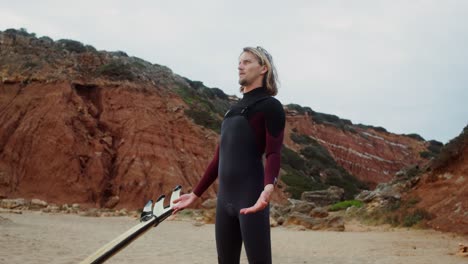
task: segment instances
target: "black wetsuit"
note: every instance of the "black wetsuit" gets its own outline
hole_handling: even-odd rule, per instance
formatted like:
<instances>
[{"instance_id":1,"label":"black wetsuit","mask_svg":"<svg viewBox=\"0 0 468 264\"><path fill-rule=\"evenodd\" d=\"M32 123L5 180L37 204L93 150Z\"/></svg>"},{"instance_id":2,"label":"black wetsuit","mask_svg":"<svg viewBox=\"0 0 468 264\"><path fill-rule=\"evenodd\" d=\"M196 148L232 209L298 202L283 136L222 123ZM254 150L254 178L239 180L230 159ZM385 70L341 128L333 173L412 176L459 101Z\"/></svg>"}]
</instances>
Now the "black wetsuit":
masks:
<instances>
[{"instance_id":1,"label":"black wetsuit","mask_svg":"<svg viewBox=\"0 0 468 264\"><path fill-rule=\"evenodd\" d=\"M265 185L276 183L280 165L280 154L285 123L285 115L281 102L268 95L266 88L258 88L244 94L243 98L226 113L222 124L220 141L213 159L203 177L193 192L199 197L208 188L219 175L219 186L216 217L216 238L219 263L239 263L242 241L244 241L249 263L271 263L271 250L269 216L269 207L255 213L244 215L239 214L240 209L252 206L256 203ZM265 153L265 170L261 159Z\"/></svg>"}]
</instances>

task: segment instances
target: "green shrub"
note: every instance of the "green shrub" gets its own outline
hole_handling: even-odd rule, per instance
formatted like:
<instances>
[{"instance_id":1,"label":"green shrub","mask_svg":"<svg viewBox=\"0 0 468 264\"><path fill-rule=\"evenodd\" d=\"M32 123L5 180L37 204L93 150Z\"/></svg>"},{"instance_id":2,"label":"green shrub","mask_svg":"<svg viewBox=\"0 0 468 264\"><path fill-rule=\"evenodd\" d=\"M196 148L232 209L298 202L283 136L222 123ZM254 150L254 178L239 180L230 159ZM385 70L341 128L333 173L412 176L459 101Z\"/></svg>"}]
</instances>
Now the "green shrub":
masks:
<instances>
[{"instance_id":1,"label":"green shrub","mask_svg":"<svg viewBox=\"0 0 468 264\"><path fill-rule=\"evenodd\" d=\"M310 107L303 107L297 104L290 104L286 105L286 107L291 110L297 111L299 114L304 115L306 113L310 114L311 115L315 113Z\"/></svg>"},{"instance_id":2,"label":"green shrub","mask_svg":"<svg viewBox=\"0 0 468 264\"><path fill-rule=\"evenodd\" d=\"M376 131L383 132L387 133L388 132L385 128L378 126L379 127L374 127L372 128Z\"/></svg>"},{"instance_id":3,"label":"green shrub","mask_svg":"<svg viewBox=\"0 0 468 264\"><path fill-rule=\"evenodd\" d=\"M359 191L359 189L363 189L367 188L364 184L364 183L359 182L356 178L345 171L341 171L335 170L335 174L329 175L327 175L327 177L324 183L330 186L337 186L344 189L344 195L345 199L350 199L354 197Z\"/></svg>"},{"instance_id":4,"label":"green shrub","mask_svg":"<svg viewBox=\"0 0 468 264\"><path fill-rule=\"evenodd\" d=\"M111 63L105 64L101 66L97 69L97 74L109 77L112 79L119 80L127 80L131 81L135 78L129 66L124 63L120 61L112 61Z\"/></svg>"},{"instance_id":5,"label":"green shrub","mask_svg":"<svg viewBox=\"0 0 468 264\"><path fill-rule=\"evenodd\" d=\"M304 170L305 168L305 161L294 151L290 149L283 145L282 151L281 154L281 159L283 164L288 165L292 168L298 170Z\"/></svg>"},{"instance_id":6,"label":"green shrub","mask_svg":"<svg viewBox=\"0 0 468 264\"><path fill-rule=\"evenodd\" d=\"M19 35L27 37L36 37L36 34L34 33L28 33L27 29L25 28L20 28L19 30L10 28L10 29L5 30L5 33L13 35Z\"/></svg>"},{"instance_id":7,"label":"green shrub","mask_svg":"<svg viewBox=\"0 0 468 264\"><path fill-rule=\"evenodd\" d=\"M356 133L356 131L352 128L350 127L353 125L351 121L347 119L342 119L335 115L328 114L316 112L312 114L312 120L317 123L320 124L330 125L335 127L345 132L348 131L352 133Z\"/></svg>"},{"instance_id":8,"label":"green shrub","mask_svg":"<svg viewBox=\"0 0 468 264\"><path fill-rule=\"evenodd\" d=\"M185 86L180 85L180 86L175 89L175 90L179 96L181 96L184 101L188 104L191 105L194 103L194 99L196 95L194 91Z\"/></svg>"},{"instance_id":9,"label":"green shrub","mask_svg":"<svg viewBox=\"0 0 468 264\"><path fill-rule=\"evenodd\" d=\"M86 52L87 50L86 48L81 42L73 40L67 39L61 39L57 41L57 45L58 44L63 48L71 52L79 53Z\"/></svg>"},{"instance_id":10,"label":"green shrub","mask_svg":"<svg viewBox=\"0 0 468 264\"><path fill-rule=\"evenodd\" d=\"M188 82L190 86L185 85L181 84L176 87L175 90L190 107L200 109L218 114L221 118L229 108L228 97L222 91L217 88L208 88L204 86L202 82L195 82L185 78L184 79Z\"/></svg>"},{"instance_id":11,"label":"green shrub","mask_svg":"<svg viewBox=\"0 0 468 264\"><path fill-rule=\"evenodd\" d=\"M406 207L410 208L415 206L415 205L421 201L421 198L417 197L413 197L409 198L406 202Z\"/></svg>"},{"instance_id":12,"label":"green shrub","mask_svg":"<svg viewBox=\"0 0 468 264\"><path fill-rule=\"evenodd\" d=\"M312 138L306 135L294 133L292 133L290 137L296 143L302 145L312 144L315 141Z\"/></svg>"},{"instance_id":13,"label":"green shrub","mask_svg":"<svg viewBox=\"0 0 468 264\"><path fill-rule=\"evenodd\" d=\"M86 50L89 52L96 53L98 52L96 48L90 45L85 45Z\"/></svg>"},{"instance_id":14,"label":"green shrub","mask_svg":"<svg viewBox=\"0 0 468 264\"><path fill-rule=\"evenodd\" d=\"M393 201L386 207L382 208L378 208L374 210L370 211L364 210L359 213L355 215L359 219L368 224L390 224L393 226L398 226L411 227L418 224L423 220L431 220L433 216L428 212L424 209L411 209L420 199L416 197L411 199L403 204L398 200Z\"/></svg>"},{"instance_id":15,"label":"green shrub","mask_svg":"<svg viewBox=\"0 0 468 264\"><path fill-rule=\"evenodd\" d=\"M310 178L304 175L300 171L293 170L286 168L287 173L281 176L281 180L287 185L288 185L285 190L286 192L290 193L293 199L300 199L303 192L308 191L319 190L326 189L327 186L319 182L316 182Z\"/></svg>"},{"instance_id":16,"label":"green shrub","mask_svg":"<svg viewBox=\"0 0 468 264\"><path fill-rule=\"evenodd\" d=\"M340 119L338 116L329 114L320 113L316 112L313 116L313 120L317 123L321 124L325 123L325 122L334 124L339 123Z\"/></svg>"},{"instance_id":17,"label":"green shrub","mask_svg":"<svg viewBox=\"0 0 468 264\"><path fill-rule=\"evenodd\" d=\"M131 67L132 67L140 71L143 70L144 70L148 67L147 66L143 60L136 60L131 63Z\"/></svg>"},{"instance_id":18,"label":"green shrub","mask_svg":"<svg viewBox=\"0 0 468 264\"><path fill-rule=\"evenodd\" d=\"M406 175L408 179L414 178L416 176L420 174L421 174L422 171L420 169L418 165L416 165L411 167L406 171Z\"/></svg>"},{"instance_id":19,"label":"green shrub","mask_svg":"<svg viewBox=\"0 0 468 264\"><path fill-rule=\"evenodd\" d=\"M113 51L108 53L112 54L111 55L119 57L129 57L127 53L123 51Z\"/></svg>"},{"instance_id":20,"label":"green shrub","mask_svg":"<svg viewBox=\"0 0 468 264\"><path fill-rule=\"evenodd\" d=\"M199 81L192 81L187 78L183 78L186 82L178 83L174 88L175 92L191 107L184 112L195 121L195 123L210 129L220 134L220 129L222 118L229 107L228 98L219 88L211 88L205 87L203 83Z\"/></svg>"},{"instance_id":21,"label":"green shrub","mask_svg":"<svg viewBox=\"0 0 468 264\"><path fill-rule=\"evenodd\" d=\"M385 128L381 127L377 127L370 125L358 124L355 126L365 129L372 129L376 131L384 132L388 132L387 131Z\"/></svg>"},{"instance_id":22,"label":"green shrub","mask_svg":"<svg viewBox=\"0 0 468 264\"><path fill-rule=\"evenodd\" d=\"M387 206L386 211L391 212L398 211L396 210L400 209L402 204L400 200L393 200L395 201L390 201Z\"/></svg>"},{"instance_id":23,"label":"green shrub","mask_svg":"<svg viewBox=\"0 0 468 264\"><path fill-rule=\"evenodd\" d=\"M228 95L224 93L221 89L214 87L216 88L210 88L213 94L217 97L223 100L227 100L229 99Z\"/></svg>"},{"instance_id":24,"label":"green shrub","mask_svg":"<svg viewBox=\"0 0 468 264\"><path fill-rule=\"evenodd\" d=\"M386 215L384 218L384 223L390 224L391 226L396 227L401 225L400 219L398 215L394 214L390 214L392 215Z\"/></svg>"},{"instance_id":25,"label":"green shrub","mask_svg":"<svg viewBox=\"0 0 468 264\"><path fill-rule=\"evenodd\" d=\"M420 152L419 153L420 157L425 159L429 159L437 156L433 153L428 151L422 151Z\"/></svg>"},{"instance_id":26,"label":"green shrub","mask_svg":"<svg viewBox=\"0 0 468 264\"><path fill-rule=\"evenodd\" d=\"M349 207L353 206L359 208L363 206L363 202L362 201L354 200L347 200L345 201L339 202L335 204L332 205L329 209L329 211L336 211L343 210Z\"/></svg>"},{"instance_id":27,"label":"green shrub","mask_svg":"<svg viewBox=\"0 0 468 264\"><path fill-rule=\"evenodd\" d=\"M220 133L220 131L221 121L215 117L212 113L203 110L189 109L185 109L185 114L193 119L195 123L202 126L210 129L219 133Z\"/></svg>"},{"instance_id":28,"label":"green shrub","mask_svg":"<svg viewBox=\"0 0 468 264\"><path fill-rule=\"evenodd\" d=\"M283 146L281 154L282 164L282 169L287 172L281 176L281 180L287 185L285 191L290 193L294 199L300 199L302 193L305 191L318 190L325 189L329 186L327 186L315 178L314 177L312 171L306 167L306 161L302 158L294 151L290 149L285 146ZM319 179L318 174L317 177Z\"/></svg>"},{"instance_id":29,"label":"green shrub","mask_svg":"<svg viewBox=\"0 0 468 264\"><path fill-rule=\"evenodd\" d=\"M307 190L313 186L313 182L299 172L292 170L294 171L289 171L281 177L282 181L288 185L290 186L294 186L301 187Z\"/></svg>"},{"instance_id":30,"label":"green shrub","mask_svg":"<svg viewBox=\"0 0 468 264\"><path fill-rule=\"evenodd\" d=\"M428 151L437 155L438 154L439 154L443 146L444 146L443 143L434 140L430 140L432 141L429 141Z\"/></svg>"},{"instance_id":31,"label":"green shrub","mask_svg":"<svg viewBox=\"0 0 468 264\"><path fill-rule=\"evenodd\" d=\"M344 189L345 193L344 195L346 199L350 199L362 189L366 189L368 188L365 183L361 182L336 163L335 161L326 148L321 145L315 140L309 137L292 134L292 137L295 142L308 143L300 152L305 159L304 159L295 152L285 147L283 148L282 157L282 163L287 165L296 170L301 172L301 175L306 175L310 180L315 179L314 187L318 187L317 183L321 183L319 188L325 188L332 185L337 186ZM301 187L293 190L296 192L310 190L311 186L297 185ZM321 175L326 175L323 177L319 176Z\"/></svg>"},{"instance_id":32,"label":"green shrub","mask_svg":"<svg viewBox=\"0 0 468 264\"><path fill-rule=\"evenodd\" d=\"M405 136L412 138L419 141L425 141L425 139L421 136L419 134L413 133L411 134L406 134Z\"/></svg>"},{"instance_id":33,"label":"green shrub","mask_svg":"<svg viewBox=\"0 0 468 264\"><path fill-rule=\"evenodd\" d=\"M406 227L409 227L413 226L423 220L430 220L431 218L431 216L426 210L422 209L416 209L415 211L403 217L402 225Z\"/></svg>"},{"instance_id":34,"label":"green shrub","mask_svg":"<svg viewBox=\"0 0 468 264\"><path fill-rule=\"evenodd\" d=\"M307 146L307 147L303 148L300 152L306 159L319 161L325 167L330 166L334 167L336 166L336 162L334 160L331 156L326 148L317 143L317 144Z\"/></svg>"},{"instance_id":35,"label":"green shrub","mask_svg":"<svg viewBox=\"0 0 468 264\"><path fill-rule=\"evenodd\" d=\"M47 36L43 36L38 39L46 43L52 43L54 42L53 39Z\"/></svg>"},{"instance_id":36,"label":"green shrub","mask_svg":"<svg viewBox=\"0 0 468 264\"><path fill-rule=\"evenodd\" d=\"M343 129L345 132L349 132L355 134L359 133L355 130L355 129L354 127L347 125L343 127Z\"/></svg>"}]
</instances>

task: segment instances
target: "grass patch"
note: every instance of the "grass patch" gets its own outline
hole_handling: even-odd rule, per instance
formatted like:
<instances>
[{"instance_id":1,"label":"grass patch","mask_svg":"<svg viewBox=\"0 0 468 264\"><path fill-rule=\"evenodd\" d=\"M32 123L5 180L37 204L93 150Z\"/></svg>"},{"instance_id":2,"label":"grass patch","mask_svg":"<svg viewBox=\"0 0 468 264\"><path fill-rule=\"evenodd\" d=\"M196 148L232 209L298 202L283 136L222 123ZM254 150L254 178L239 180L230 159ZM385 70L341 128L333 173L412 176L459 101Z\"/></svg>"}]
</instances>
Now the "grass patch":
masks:
<instances>
[{"instance_id":1,"label":"grass patch","mask_svg":"<svg viewBox=\"0 0 468 264\"><path fill-rule=\"evenodd\" d=\"M412 206L411 204L405 203L396 202L384 208L375 209L371 211L364 210L353 216L366 224L373 225L389 224L394 227L411 227L419 225L425 220L429 220L432 219L432 215L424 209L416 208L407 208Z\"/></svg>"}]
</instances>

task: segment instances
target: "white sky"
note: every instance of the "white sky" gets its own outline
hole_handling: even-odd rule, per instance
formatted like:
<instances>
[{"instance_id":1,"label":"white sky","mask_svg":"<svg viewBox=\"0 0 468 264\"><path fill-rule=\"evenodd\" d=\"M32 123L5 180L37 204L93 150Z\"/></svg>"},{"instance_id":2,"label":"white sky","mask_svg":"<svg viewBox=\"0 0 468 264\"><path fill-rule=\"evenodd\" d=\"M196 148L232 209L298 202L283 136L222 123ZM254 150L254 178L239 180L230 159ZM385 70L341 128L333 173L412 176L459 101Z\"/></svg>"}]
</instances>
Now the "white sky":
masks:
<instances>
[{"instance_id":1,"label":"white sky","mask_svg":"<svg viewBox=\"0 0 468 264\"><path fill-rule=\"evenodd\" d=\"M133 1L45 1L0 0L0 30L23 27L39 36L48 36L56 40L63 38L74 39L102 50L121 50L150 62L167 66L180 75L203 82L209 87L220 87L225 93L239 96L237 80L237 59L243 47L261 45L273 55L282 82L278 98L283 104L294 103L310 107L315 111L338 115L353 122L382 127L393 133L417 133L427 140L435 139L445 143L459 134L468 123L468 0L363 0L245 1L200 0L194 1L171 0Z\"/></svg>"}]
</instances>

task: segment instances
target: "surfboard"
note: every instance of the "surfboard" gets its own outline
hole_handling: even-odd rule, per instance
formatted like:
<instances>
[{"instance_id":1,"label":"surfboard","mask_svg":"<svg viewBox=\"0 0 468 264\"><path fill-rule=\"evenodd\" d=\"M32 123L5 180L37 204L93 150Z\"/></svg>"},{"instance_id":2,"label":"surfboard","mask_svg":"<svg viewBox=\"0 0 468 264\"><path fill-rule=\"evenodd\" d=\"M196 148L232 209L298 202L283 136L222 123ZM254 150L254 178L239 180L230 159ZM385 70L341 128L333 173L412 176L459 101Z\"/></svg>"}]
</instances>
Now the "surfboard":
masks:
<instances>
[{"instance_id":1,"label":"surfboard","mask_svg":"<svg viewBox=\"0 0 468 264\"><path fill-rule=\"evenodd\" d=\"M172 192L169 206L164 206L165 195L161 195L154 204L152 200L148 201L144 207L140 217L140 223L134 226L99 249L82 261L81 264L95 264L104 262L119 252L153 227L157 226L169 216L173 213L173 201L181 196L180 194L182 187L178 185Z\"/></svg>"}]
</instances>

